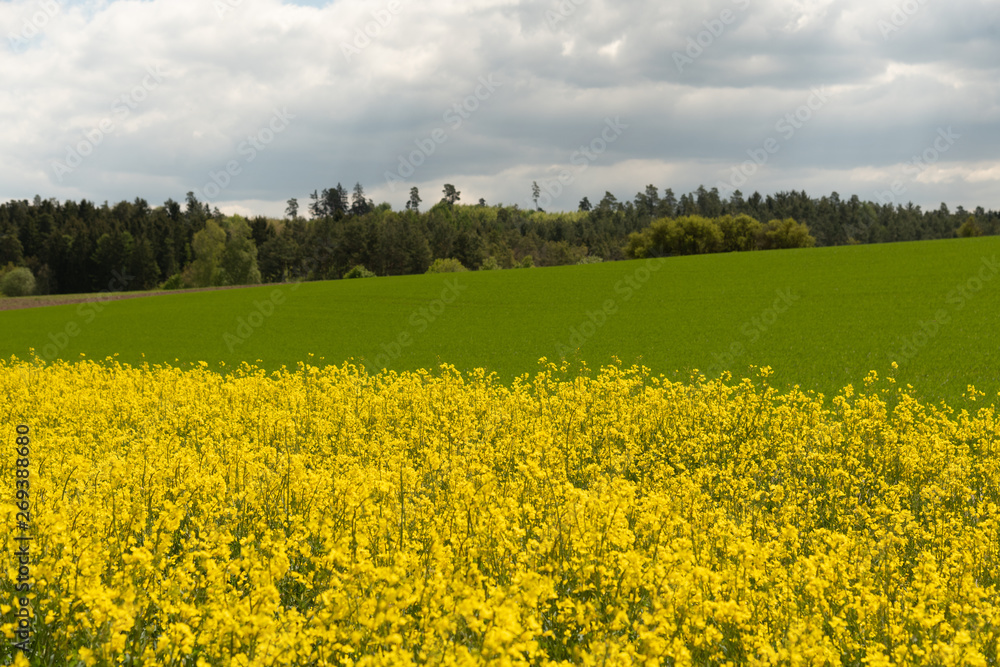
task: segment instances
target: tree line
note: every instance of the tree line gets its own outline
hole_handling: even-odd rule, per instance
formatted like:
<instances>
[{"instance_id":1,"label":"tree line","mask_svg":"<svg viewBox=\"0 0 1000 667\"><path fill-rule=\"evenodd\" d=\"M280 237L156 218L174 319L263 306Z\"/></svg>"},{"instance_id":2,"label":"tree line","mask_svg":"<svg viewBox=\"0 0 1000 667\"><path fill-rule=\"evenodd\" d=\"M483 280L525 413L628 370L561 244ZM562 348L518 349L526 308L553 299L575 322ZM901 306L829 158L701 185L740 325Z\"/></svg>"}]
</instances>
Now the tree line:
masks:
<instances>
[{"instance_id":1,"label":"tree line","mask_svg":"<svg viewBox=\"0 0 1000 667\"><path fill-rule=\"evenodd\" d=\"M171 199L156 208L139 198L111 205L49 199L11 200L0 206L0 290L46 294L88 293L111 289L143 290L420 273L432 270L510 268L557 265L676 254L935 239L1000 233L1000 212L941 207L925 211L911 204L904 206L841 198L837 193L817 199L795 191L745 197L737 190L727 199L703 187L678 197L651 184L624 203L608 192L594 205L585 197L574 212L546 212L537 206L538 188L533 183L534 206L461 204L461 192L446 183L441 199L425 210L418 188L412 188L404 210L395 212L388 203L375 205L358 183L351 193L340 185L312 193L305 218L296 199L289 199L285 218L226 216L189 193L183 205Z\"/></svg>"}]
</instances>

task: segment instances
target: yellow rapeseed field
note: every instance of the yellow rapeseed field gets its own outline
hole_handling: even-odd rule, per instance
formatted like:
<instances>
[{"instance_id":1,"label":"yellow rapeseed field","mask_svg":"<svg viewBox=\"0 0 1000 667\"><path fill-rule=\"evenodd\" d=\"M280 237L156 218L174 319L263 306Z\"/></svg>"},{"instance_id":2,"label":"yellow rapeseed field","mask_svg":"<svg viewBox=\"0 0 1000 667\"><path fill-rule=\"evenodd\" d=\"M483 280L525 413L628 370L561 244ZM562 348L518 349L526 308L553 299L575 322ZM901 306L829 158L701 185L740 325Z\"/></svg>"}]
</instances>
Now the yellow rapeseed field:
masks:
<instances>
[{"instance_id":1,"label":"yellow rapeseed field","mask_svg":"<svg viewBox=\"0 0 1000 667\"><path fill-rule=\"evenodd\" d=\"M997 665L1000 630L1000 416L973 386L959 408L921 404L887 378L874 376L832 398L768 388L766 367L747 380L669 382L637 367L571 371L544 361L538 373L505 385L480 370L462 374L450 366L414 373L370 375L351 365L270 373L248 366L222 373L207 367L128 366L111 361L48 364L0 360L0 428L4 565L0 659L17 665L515 665ZM27 660L12 648L17 625L14 481L16 427L30 427L33 651Z\"/></svg>"}]
</instances>

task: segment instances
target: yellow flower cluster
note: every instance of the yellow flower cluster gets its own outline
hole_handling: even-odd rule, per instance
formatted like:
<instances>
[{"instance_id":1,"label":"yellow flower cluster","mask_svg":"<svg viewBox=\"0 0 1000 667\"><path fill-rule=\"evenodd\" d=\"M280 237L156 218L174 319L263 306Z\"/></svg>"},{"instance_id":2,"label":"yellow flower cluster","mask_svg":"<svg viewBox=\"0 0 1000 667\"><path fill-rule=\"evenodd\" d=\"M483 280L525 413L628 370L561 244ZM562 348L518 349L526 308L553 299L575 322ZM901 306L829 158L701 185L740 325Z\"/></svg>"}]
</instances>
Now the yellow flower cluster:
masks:
<instances>
[{"instance_id":1,"label":"yellow flower cluster","mask_svg":"<svg viewBox=\"0 0 1000 667\"><path fill-rule=\"evenodd\" d=\"M669 382L639 367L575 372L550 364L507 385L482 371L440 370L370 375L351 365L270 373L246 365L230 372L89 362L48 364L0 361L0 434L12 441L17 423L31 426L32 446L34 664L242 666L256 665L557 664L610 665L996 665L1000 659L1000 417L971 391L966 411L926 405L872 374L858 393L850 386L832 400L795 390L782 394L767 386L768 368L741 382ZM5 557L0 631L13 638L15 566ZM0 515L13 527L16 508L5 490ZM0 457L0 479L13 480L14 456ZM2 538L7 554L15 550L11 529ZM0 657L16 662L7 641Z\"/></svg>"}]
</instances>

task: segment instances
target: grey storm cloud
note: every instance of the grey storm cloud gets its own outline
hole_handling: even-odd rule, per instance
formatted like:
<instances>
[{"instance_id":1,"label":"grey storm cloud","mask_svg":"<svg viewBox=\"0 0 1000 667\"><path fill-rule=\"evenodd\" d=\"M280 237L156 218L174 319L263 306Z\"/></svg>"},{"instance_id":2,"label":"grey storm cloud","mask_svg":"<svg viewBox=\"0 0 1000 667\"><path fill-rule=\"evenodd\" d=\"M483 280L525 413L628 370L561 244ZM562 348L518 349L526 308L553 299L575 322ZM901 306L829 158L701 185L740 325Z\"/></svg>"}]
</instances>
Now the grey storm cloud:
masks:
<instances>
[{"instance_id":1,"label":"grey storm cloud","mask_svg":"<svg viewBox=\"0 0 1000 667\"><path fill-rule=\"evenodd\" d=\"M650 183L682 193L701 185L763 193L795 189L819 196L835 191L870 199L900 183L907 202L1000 208L1000 4L994 1L720 0L698 4L644 0L478 0L287 2L276 0L18 0L0 3L0 117L0 198L48 197L114 201L142 197L154 204L195 191L225 211L281 216L286 199L335 185L361 183L371 197L400 208L415 185L427 202L438 196L444 183L455 183L465 200L526 204L532 181L563 184L550 209L574 210L581 197L600 198L607 189L623 201ZM610 118L624 127L610 142L601 138ZM274 113L287 113L287 123L274 124Z\"/></svg>"}]
</instances>

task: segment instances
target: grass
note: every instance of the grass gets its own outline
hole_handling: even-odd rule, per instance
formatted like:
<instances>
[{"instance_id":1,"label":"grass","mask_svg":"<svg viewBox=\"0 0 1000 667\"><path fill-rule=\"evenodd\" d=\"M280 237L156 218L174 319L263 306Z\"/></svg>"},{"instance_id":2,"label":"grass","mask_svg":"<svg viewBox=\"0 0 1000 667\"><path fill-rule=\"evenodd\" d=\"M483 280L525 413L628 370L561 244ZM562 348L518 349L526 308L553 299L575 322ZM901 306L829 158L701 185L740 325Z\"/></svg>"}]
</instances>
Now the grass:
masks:
<instances>
[{"instance_id":1,"label":"grass","mask_svg":"<svg viewBox=\"0 0 1000 667\"><path fill-rule=\"evenodd\" d=\"M228 368L247 360L272 370L308 359L315 363L340 363L350 358L371 368L414 369L450 362L462 370L483 366L505 380L537 370L539 357L585 360L592 368L618 357L624 364L641 363L672 378L687 377L694 368L714 376L724 369L743 377L751 365L772 365L778 387L796 384L831 395L850 382L858 386L870 369L913 385L922 399L955 403L970 383L994 398L1000 388L1000 346L996 345L1000 310L1000 236L970 239L699 256L552 268L367 279L175 294L92 304L76 304L0 312L0 355L26 357L30 347L45 358L116 357L125 363L223 362Z\"/></svg>"}]
</instances>

